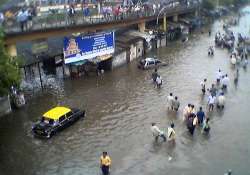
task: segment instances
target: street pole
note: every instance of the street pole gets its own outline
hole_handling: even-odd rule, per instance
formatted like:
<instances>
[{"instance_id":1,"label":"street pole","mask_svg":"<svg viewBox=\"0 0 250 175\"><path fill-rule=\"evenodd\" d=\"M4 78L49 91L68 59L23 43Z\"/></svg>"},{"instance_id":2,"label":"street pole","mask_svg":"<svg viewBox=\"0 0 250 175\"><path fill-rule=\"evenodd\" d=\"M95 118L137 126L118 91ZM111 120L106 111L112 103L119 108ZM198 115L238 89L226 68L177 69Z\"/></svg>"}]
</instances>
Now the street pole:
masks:
<instances>
[{"instance_id":1,"label":"street pole","mask_svg":"<svg viewBox=\"0 0 250 175\"><path fill-rule=\"evenodd\" d=\"M158 29L158 27L159 17L163 11L168 7L166 6L162 8L159 12L157 16L157 24L156 25Z\"/></svg>"}]
</instances>

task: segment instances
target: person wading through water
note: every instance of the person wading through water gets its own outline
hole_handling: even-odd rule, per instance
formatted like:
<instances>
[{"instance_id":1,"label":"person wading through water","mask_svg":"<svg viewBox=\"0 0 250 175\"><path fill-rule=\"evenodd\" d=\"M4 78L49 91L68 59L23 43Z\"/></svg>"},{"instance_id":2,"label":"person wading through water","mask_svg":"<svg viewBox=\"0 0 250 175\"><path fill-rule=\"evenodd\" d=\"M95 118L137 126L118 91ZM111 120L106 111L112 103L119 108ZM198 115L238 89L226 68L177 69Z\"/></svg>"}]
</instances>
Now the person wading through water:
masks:
<instances>
[{"instance_id":1,"label":"person wading through water","mask_svg":"<svg viewBox=\"0 0 250 175\"><path fill-rule=\"evenodd\" d=\"M176 134L174 128L174 123L171 123L170 127L168 127L168 142L175 144L175 138Z\"/></svg>"},{"instance_id":2,"label":"person wading through water","mask_svg":"<svg viewBox=\"0 0 250 175\"><path fill-rule=\"evenodd\" d=\"M158 126L157 127L155 123L152 123L151 125L151 129L152 133L155 138L155 141L158 141L158 138L161 137L164 141L165 143L166 139L166 136L165 136L163 131L160 130Z\"/></svg>"},{"instance_id":3,"label":"person wading through water","mask_svg":"<svg viewBox=\"0 0 250 175\"><path fill-rule=\"evenodd\" d=\"M108 155L107 152L103 152L103 154L100 159L100 165L102 172L103 175L109 175L110 173L111 159Z\"/></svg>"},{"instance_id":4,"label":"person wading through water","mask_svg":"<svg viewBox=\"0 0 250 175\"><path fill-rule=\"evenodd\" d=\"M201 87L201 89L204 96L206 92L206 83L207 79L206 78L200 83Z\"/></svg>"},{"instance_id":5,"label":"person wading through water","mask_svg":"<svg viewBox=\"0 0 250 175\"><path fill-rule=\"evenodd\" d=\"M171 109L177 112L179 108L180 104L179 100L178 102L178 98L179 97L175 96L174 100L173 100Z\"/></svg>"},{"instance_id":6,"label":"person wading through water","mask_svg":"<svg viewBox=\"0 0 250 175\"><path fill-rule=\"evenodd\" d=\"M157 70L156 68L152 74L152 79L154 84L156 84L156 80L158 75Z\"/></svg>"},{"instance_id":7,"label":"person wading through water","mask_svg":"<svg viewBox=\"0 0 250 175\"><path fill-rule=\"evenodd\" d=\"M207 118L206 119L203 123L202 130L203 135L204 134L208 134L210 130L210 124L209 120L211 119Z\"/></svg>"}]
</instances>

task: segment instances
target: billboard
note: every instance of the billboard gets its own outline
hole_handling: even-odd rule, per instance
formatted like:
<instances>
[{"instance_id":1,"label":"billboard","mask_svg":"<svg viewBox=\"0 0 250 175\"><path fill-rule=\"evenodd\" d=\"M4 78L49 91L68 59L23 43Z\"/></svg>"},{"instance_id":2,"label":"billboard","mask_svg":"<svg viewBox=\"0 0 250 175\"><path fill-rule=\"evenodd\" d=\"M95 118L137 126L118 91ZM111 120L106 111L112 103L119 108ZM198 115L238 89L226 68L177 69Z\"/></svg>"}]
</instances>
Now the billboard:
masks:
<instances>
[{"instance_id":1,"label":"billboard","mask_svg":"<svg viewBox=\"0 0 250 175\"><path fill-rule=\"evenodd\" d=\"M48 42L49 41L45 40L41 39L43 40L36 40L32 42L32 46L31 50L32 48L32 53L34 54L38 54L44 52L48 52L48 47L49 49Z\"/></svg>"},{"instance_id":2,"label":"billboard","mask_svg":"<svg viewBox=\"0 0 250 175\"><path fill-rule=\"evenodd\" d=\"M64 58L65 64L67 64L84 60L89 59L95 58L95 57L114 53L115 47L115 42L114 44L115 39L114 32L107 32L103 33L97 33L89 35L80 36L74 37L65 37L64 40L64 49L63 47Z\"/></svg>"}]
</instances>

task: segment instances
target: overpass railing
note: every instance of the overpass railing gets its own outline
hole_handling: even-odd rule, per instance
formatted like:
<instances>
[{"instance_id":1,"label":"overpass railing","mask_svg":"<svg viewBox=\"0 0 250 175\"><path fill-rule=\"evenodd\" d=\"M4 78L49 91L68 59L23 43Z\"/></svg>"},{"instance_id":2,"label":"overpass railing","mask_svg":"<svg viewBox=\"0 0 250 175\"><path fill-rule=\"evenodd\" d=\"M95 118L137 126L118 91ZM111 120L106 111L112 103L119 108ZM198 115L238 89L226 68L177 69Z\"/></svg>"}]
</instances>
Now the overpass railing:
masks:
<instances>
[{"instance_id":1,"label":"overpass railing","mask_svg":"<svg viewBox=\"0 0 250 175\"><path fill-rule=\"evenodd\" d=\"M10 23L6 22L3 26L4 30L6 34L17 34L29 32L39 31L49 29L66 28L70 28L78 26L84 26L100 24L111 23L126 21L133 20L137 20L143 18L153 17L158 15L159 11L148 11L144 10L146 11L142 11L127 13L123 13L119 15L102 15L84 16L83 13L79 13L79 12L72 16L71 17L66 14L61 13L57 14L49 15L45 17L34 17L32 20L32 25L30 20L27 22L27 26L22 32L20 25L17 21L13 21ZM197 8L197 4L193 4L195 5L188 5L190 6L182 5L178 6L173 8L173 7L166 8L166 9L163 14L169 15L188 12Z\"/></svg>"}]
</instances>

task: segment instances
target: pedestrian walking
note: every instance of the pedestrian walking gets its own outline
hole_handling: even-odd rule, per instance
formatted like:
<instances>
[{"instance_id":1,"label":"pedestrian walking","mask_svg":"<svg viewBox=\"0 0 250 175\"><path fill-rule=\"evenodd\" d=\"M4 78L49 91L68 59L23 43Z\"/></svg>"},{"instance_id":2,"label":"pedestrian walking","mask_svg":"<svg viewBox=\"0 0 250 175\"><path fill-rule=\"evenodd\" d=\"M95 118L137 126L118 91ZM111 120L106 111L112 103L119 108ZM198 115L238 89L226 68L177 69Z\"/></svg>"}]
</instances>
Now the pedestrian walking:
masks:
<instances>
[{"instance_id":1,"label":"pedestrian walking","mask_svg":"<svg viewBox=\"0 0 250 175\"><path fill-rule=\"evenodd\" d=\"M187 121L188 117L190 113L189 113L191 110L191 104L188 104L188 105L184 107L183 112L183 121Z\"/></svg>"},{"instance_id":2,"label":"pedestrian walking","mask_svg":"<svg viewBox=\"0 0 250 175\"><path fill-rule=\"evenodd\" d=\"M105 175L109 175L110 173L111 159L108 155L107 152L103 152L103 154L100 159L100 167L102 171L102 174Z\"/></svg>"},{"instance_id":3,"label":"pedestrian walking","mask_svg":"<svg viewBox=\"0 0 250 175\"><path fill-rule=\"evenodd\" d=\"M233 66L235 66L237 61L236 59L236 55L234 54L233 53L230 57L230 61Z\"/></svg>"},{"instance_id":4,"label":"pedestrian walking","mask_svg":"<svg viewBox=\"0 0 250 175\"><path fill-rule=\"evenodd\" d=\"M205 118L205 114L203 110L202 111L202 107L200 107L199 110L196 115L197 115L198 119L199 126L200 125L202 125Z\"/></svg>"},{"instance_id":5,"label":"pedestrian walking","mask_svg":"<svg viewBox=\"0 0 250 175\"><path fill-rule=\"evenodd\" d=\"M172 109L174 98L172 93L171 92L167 98L167 104L168 102L167 106L168 110L171 109Z\"/></svg>"},{"instance_id":6,"label":"pedestrian walking","mask_svg":"<svg viewBox=\"0 0 250 175\"><path fill-rule=\"evenodd\" d=\"M177 112L179 108L180 104L179 100L178 102L178 98L176 95L175 98L173 101L171 109L176 111Z\"/></svg>"},{"instance_id":7,"label":"pedestrian walking","mask_svg":"<svg viewBox=\"0 0 250 175\"><path fill-rule=\"evenodd\" d=\"M73 4L71 4L68 11L68 15L70 19L71 24L75 24L75 18L74 20L76 12Z\"/></svg>"},{"instance_id":8,"label":"pedestrian walking","mask_svg":"<svg viewBox=\"0 0 250 175\"><path fill-rule=\"evenodd\" d=\"M168 142L170 142L175 143L176 135L174 128L174 123L171 123L170 127L168 127L168 140L167 138Z\"/></svg>"},{"instance_id":9,"label":"pedestrian walking","mask_svg":"<svg viewBox=\"0 0 250 175\"><path fill-rule=\"evenodd\" d=\"M152 74L152 77L151 75L154 85L156 82L157 77L158 75L157 70L156 68Z\"/></svg>"},{"instance_id":10,"label":"pedestrian walking","mask_svg":"<svg viewBox=\"0 0 250 175\"><path fill-rule=\"evenodd\" d=\"M160 75L158 75L156 79L156 84L157 88L161 88L162 84L162 79Z\"/></svg>"},{"instance_id":11,"label":"pedestrian walking","mask_svg":"<svg viewBox=\"0 0 250 175\"><path fill-rule=\"evenodd\" d=\"M237 84L238 83L239 73L239 69L235 69L237 70L234 72L234 83Z\"/></svg>"},{"instance_id":12,"label":"pedestrian walking","mask_svg":"<svg viewBox=\"0 0 250 175\"><path fill-rule=\"evenodd\" d=\"M27 11L24 10L26 9L22 9L22 10L18 12L17 19L17 20L20 24L21 31L23 31L27 29L27 25L28 15Z\"/></svg>"},{"instance_id":13,"label":"pedestrian walking","mask_svg":"<svg viewBox=\"0 0 250 175\"><path fill-rule=\"evenodd\" d=\"M222 87L225 91L226 90L228 86L230 81L228 75L227 74L223 77L222 82Z\"/></svg>"},{"instance_id":14,"label":"pedestrian walking","mask_svg":"<svg viewBox=\"0 0 250 175\"><path fill-rule=\"evenodd\" d=\"M243 62L243 68L246 69L248 64L248 59L246 57Z\"/></svg>"},{"instance_id":15,"label":"pedestrian walking","mask_svg":"<svg viewBox=\"0 0 250 175\"><path fill-rule=\"evenodd\" d=\"M195 134L194 133L195 127L196 126L192 124L194 124L194 120L195 116L196 115L192 114L188 117L187 122L187 127L191 135Z\"/></svg>"},{"instance_id":16,"label":"pedestrian walking","mask_svg":"<svg viewBox=\"0 0 250 175\"><path fill-rule=\"evenodd\" d=\"M222 109L224 109L225 101L226 100L223 92L218 96L217 104L217 108Z\"/></svg>"},{"instance_id":17,"label":"pedestrian walking","mask_svg":"<svg viewBox=\"0 0 250 175\"><path fill-rule=\"evenodd\" d=\"M217 97L212 95L212 94L208 97L208 101L209 111L213 111L216 98Z\"/></svg>"},{"instance_id":18,"label":"pedestrian walking","mask_svg":"<svg viewBox=\"0 0 250 175\"><path fill-rule=\"evenodd\" d=\"M161 137L164 141L165 143L166 139L166 136L165 136L163 131L160 130L158 126L157 127L155 123L152 123L151 125L151 129L153 136L154 138L155 136L155 141L158 141L158 138Z\"/></svg>"},{"instance_id":19,"label":"pedestrian walking","mask_svg":"<svg viewBox=\"0 0 250 175\"><path fill-rule=\"evenodd\" d=\"M201 87L201 90L203 94L203 96L206 92L206 85L207 79L206 78L200 83Z\"/></svg>"},{"instance_id":20,"label":"pedestrian walking","mask_svg":"<svg viewBox=\"0 0 250 175\"><path fill-rule=\"evenodd\" d=\"M195 115L196 113L195 107L192 103L190 110L191 111L188 113L193 114Z\"/></svg>"},{"instance_id":21,"label":"pedestrian walking","mask_svg":"<svg viewBox=\"0 0 250 175\"><path fill-rule=\"evenodd\" d=\"M202 133L207 134L209 133L210 129L210 124L209 120L211 119L207 118L206 119L203 123L202 132Z\"/></svg>"},{"instance_id":22,"label":"pedestrian walking","mask_svg":"<svg viewBox=\"0 0 250 175\"><path fill-rule=\"evenodd\" d=\"M213 83L210 90L210 94L213 96L216 96L217 92L217 90L214 84Z\"/></svg>"},{"instance_id":23,"label":"pedestrian walking","mask_svg":"<svg viewBox=\"0 0 250 175\"><path fill-rule=\"evenodd\" d=\"M216 73L216 82L219 84L222 77L222 71L219 69Z\"/></svg>"}]
</instances>

